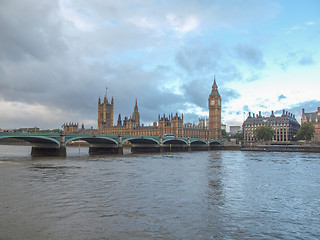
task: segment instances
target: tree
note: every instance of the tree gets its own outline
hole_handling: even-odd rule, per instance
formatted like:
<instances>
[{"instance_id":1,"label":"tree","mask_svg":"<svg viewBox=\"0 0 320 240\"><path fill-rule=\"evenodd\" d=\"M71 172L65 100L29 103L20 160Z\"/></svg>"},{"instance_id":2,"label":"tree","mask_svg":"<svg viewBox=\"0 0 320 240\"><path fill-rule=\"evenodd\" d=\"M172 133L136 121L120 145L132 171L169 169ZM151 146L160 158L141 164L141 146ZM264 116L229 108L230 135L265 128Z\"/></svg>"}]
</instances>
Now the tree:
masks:
<instances>
[{"instance_id":1,"label":"tree","mask_svg":"<svg viewBox=\"0 0 320 240\"><path fill-rule=\"evenodd\" d=\"M262 140L267 141L271 140L274 135L274 131L272 127L269 125L265 125L263 126L257 127L254 132L254 135L257 140Z\"/></svg>"},{"instance_id":2,"label":"tree","mask_svg":"<svg viewBox=\"0 0 320 240\"><path fill-rule=\"evenodd\" d=\"M235 135L236 140L238 141L242 141L243 139L243 133L241 132L237 132Z\"/></svg>"},{"instance_id":3,"label":"tree","mask_svg":"<svg viewBox=\"0 0 320 240\"><path fill-rule=\"evenodd\" d=\"M222 138L227 138L227 134L225 129L222 129L221 132Z\"/></svg>"},{"instance_id":4,"label":"tree","mask_svg":"<svg viewBox=\"0 0 320 240\"><path fill-rule=\"evenodd\" d=\"M299 140L306 140L310 141L313 136L314 136L315 130L314 124L311 122L307 122L302 124L297 133L296 138Z\"/></svg>"},{"instance_id":5,"label":"tree","mask_svg":"<svg viewBox=\"0 0 320 240\"><path fill-rule=\"evenodd\" d=\"M222 128L221 133L223 139L227 139L229 142L231 139L230 135L229 137L225 129L223 129Z\"/></svg>"}]
</instances>

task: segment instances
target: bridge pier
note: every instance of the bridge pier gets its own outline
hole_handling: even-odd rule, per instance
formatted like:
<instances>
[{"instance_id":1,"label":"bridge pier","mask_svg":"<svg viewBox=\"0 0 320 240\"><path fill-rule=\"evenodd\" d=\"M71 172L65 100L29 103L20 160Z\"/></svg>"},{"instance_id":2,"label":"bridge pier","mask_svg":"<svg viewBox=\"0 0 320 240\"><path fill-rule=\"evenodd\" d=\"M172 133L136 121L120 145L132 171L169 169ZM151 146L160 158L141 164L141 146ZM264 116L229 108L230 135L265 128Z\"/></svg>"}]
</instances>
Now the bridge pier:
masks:
<instances>
[{"instance_id":1,"label":"bridge pier","mask_svg":"<svg viewBox=\"0 0 320 240\"><path fill-rule=\"evenodd\" d=\"M216 145L212 144L209 146L209 150L222 150L222 145Z\"/></svg>"},{"instance_id":2,"label":"bridge pier","mask_svg":"<svg viewBox=\"0 0 320 240\"><path fill-rule=\"evenodd\" d=\"M33 157L50 156L61 157L65 157L66 155L66 147L63 146L59 148L57 148L35 147L33 146L31 150L31 156Z\"/></svg>"},{"instance_id":3,"label":"bridge pier","mask_svg":"<svg viewBox=\"0 0 320 240\"><path fill-rule=\"evenodd\" d=\"M133 146L132 144L131 151L133 153L157 153L161 152L161 147L159 145L151 144L134 144Z\"/></svg>"},{"instance_id":4,"label":"bridge pier","mask_svg":"<svg viewBox=\"0 0 320 240\"><path fill-rule=\"evenodd\" d=\"M123 153L123 147L121 146L117 147L108 148L104 147L89 147L89 154L92 155L99 155L114 154L118 154L122 155Z\"/></svg>"}]
</instances>

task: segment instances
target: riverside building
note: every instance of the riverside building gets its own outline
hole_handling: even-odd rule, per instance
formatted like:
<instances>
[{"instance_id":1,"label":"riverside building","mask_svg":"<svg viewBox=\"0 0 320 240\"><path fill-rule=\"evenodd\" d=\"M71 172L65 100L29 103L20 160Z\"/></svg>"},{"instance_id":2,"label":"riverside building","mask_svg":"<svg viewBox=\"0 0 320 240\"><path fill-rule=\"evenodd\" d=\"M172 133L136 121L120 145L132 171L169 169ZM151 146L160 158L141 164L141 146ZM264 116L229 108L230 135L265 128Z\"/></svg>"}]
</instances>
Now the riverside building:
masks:
<instances>
[{"instance_id":1,"label":"riverside building","mask_svg":"<svg viewBox=\"0 0 320 240\"><path fill-rule=\"evenodd\" d=\"M272 111L270 116L266 117L261 115L261 111L256 116L253 112L253 116L249 111L249 115L243 124L243 136L245 142L255 142L254 133L255 129L261 126L270 125L274 131L274 135L272 139L273 142L287 143L293 140L296 134L300 127L300 125L295 118L295 115L284 110L283 111L282 115L276 117Z\"/></svg>"},{"instance_id":2,"label":"riverside building","mask_svg":"<svg viewBox=\"0 0 320 240\"><path fill-rule=\"evenodd\" d=\"M312 141L316 142L320 142L320 107L318 107L317 112L306 113L304 109L302 109L301 125L302 124L308 122L314 123L313 124L315 128L315 131L314 136L312 139Z\"/></svg>"}]
</instances>

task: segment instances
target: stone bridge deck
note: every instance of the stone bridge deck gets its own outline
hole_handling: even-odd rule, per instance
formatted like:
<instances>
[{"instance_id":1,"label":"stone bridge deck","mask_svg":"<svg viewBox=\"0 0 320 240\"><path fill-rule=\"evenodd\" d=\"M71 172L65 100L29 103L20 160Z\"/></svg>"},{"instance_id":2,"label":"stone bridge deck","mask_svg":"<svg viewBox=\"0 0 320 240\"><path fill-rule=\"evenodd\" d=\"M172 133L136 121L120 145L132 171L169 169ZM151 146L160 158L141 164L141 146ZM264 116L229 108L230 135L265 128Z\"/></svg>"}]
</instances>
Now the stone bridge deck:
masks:
<instances>
[{"instance_id":1,"label":"stone bridge deck","mask_svg":"<svg viewBox=\"0 0 320 240\"><path fill-rule=\"evenodd\" d=\"M187 138L163 136L149 136L127 135L88 134L80 134L40 133L4 132L6 133L0 133L0 139L6 139L11 138L20 139L31 143L32 147L31 155L36 156L66 156L66 145L72 141L82 140L89 143L89 153L92 154L123 154L123 144L127 142L131 143L131 152L153 152L176 151L195 151L219 149L222 141L210 139L192 138Z\"/></svg>"}]
</instances>

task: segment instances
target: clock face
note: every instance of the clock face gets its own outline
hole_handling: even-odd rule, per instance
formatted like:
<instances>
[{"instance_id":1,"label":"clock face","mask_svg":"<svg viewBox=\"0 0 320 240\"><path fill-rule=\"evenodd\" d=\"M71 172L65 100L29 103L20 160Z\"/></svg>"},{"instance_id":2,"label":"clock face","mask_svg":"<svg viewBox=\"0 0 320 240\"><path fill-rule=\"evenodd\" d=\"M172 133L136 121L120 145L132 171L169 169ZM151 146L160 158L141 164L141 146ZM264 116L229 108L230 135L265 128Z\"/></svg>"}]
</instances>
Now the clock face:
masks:
<instances>
[{"instance_id":1,"label":"clock face","mask_svg":"<svg viewBox=\"0 0 320 240\"><path fill-rule=\"evenodd\" d=\"M213 100L211 100L210 103L210 105L214 105L215 101Z\"/></svg>"}]
</instances>

